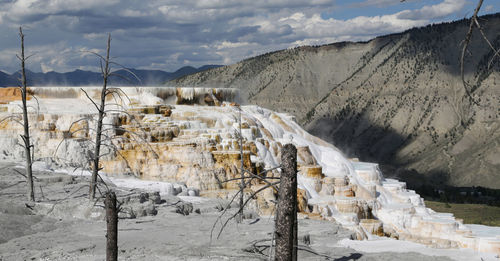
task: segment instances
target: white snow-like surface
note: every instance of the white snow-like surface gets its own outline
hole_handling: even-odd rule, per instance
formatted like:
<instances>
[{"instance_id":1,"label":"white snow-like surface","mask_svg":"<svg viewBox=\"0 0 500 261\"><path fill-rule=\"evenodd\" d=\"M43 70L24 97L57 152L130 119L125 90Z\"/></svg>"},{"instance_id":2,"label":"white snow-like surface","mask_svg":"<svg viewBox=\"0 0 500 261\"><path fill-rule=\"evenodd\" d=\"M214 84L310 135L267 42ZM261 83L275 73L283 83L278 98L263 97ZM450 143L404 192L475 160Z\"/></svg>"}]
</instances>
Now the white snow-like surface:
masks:
<instances>
[{"instance_id":1,"label":"white snow-like surface","mask_svg":"<svg viewBox=\"0 0 500 261\"><path fill-rule=\"evenodd\" d=\"M467 227L471 229L474 233L483 237L487 237L498 238L500 241L500 227L494 227L482 225L472 224L466 224Z\"/></svg>"},{"instance_id":2,"label":"white snow-like surface","mask_svg":"<svg viewBox=\"0 0 500 261\"><path fill-rule=\"evenodd\" d=\"M182 192L182 186L178 184L166 182L158 181L154 181L142 180L134 177L124 178L120 178L106 175L105 173L99 173L101 177L108 186L114 186L133 189L138 189L150 192L158 192L162 195L175 195L174 189ZM91 172L86 170L76 169L59 169L53 170L44 162L37 161L33 163L33 171L53 171L57 173L65 174L75 176L91 176ZM194 198L198 198L200 197L186 196L181 196L187 200L185 201L202 202L204 199L192 199ZM24 169L24 165L17 165L16 168Z\"/></svg>"},{"instance_id":3,"label":"white snow-like surface","mask_svg":"<svg viewBox=\"0 0 500 261\"><path fill-rule=\"evenodd\" d=\"M325 195L316 190L318 179L307 177L300 172L298 178L299 187L306 190L309 203L321 205L319 211L326 218L333 218L344 225L352 227L359 223L359 218L354 212L360 207L370 207L372 215L386 226L394 228L398 233L422 239L431 239L436 238L462 243L477 250L490 248L497 252L500 229L491 229L484 227L468 227L456 220L451 214L437 213L425 207L422 198L412 190L406 190L406 183L391 179L385 179L376 163L357 162L349 160L338 149L322 140L309 134L300 127L290 115L271 111L257 106L232 106L226 103L221 106L177 105L174 101L199 99L215 93L224 93L232 98L235 94L233 89L193 88L133 88L121 88L131 100L131 104L123 103L116 107L109 106L108 109L148 106L168 104L176 104L172 106L172 115L168 117L158 114L145 114L143 122L150 124L175 123L184 133L183 139L172 142L182 142L199 139L201 134L221 134L220 144L233 151L237 151L232 145L239 136L238 132L240 111L243 122L251 127L242 130L242 135L246 141L253 142L257 148L257 155L251 155L252 163L263 163L266 168L277 167L280 163L279 146L289 143L308 148L315 160L321 167L324 175L335 180L348 179L348 186L357 187L356 195L352 194L347 198L341 195ZM61 114L54 127L59 131L67 130L72 122L83 114L96 113L95 107L78 88L45 88L34 88L35 92L44 97L40 101L41 114ZM150 191L158 191L162 194L171 194L179 189L179 185L167 182L120 178L102 175L106 180L122 187L144 189ZM181 152L179 156L186 162L197 162L200 166L210 161L210 152L203 155ZM81 157L86 148L78 150L79 143L74 142L65 147L64 155L74 161ZM89 87L85 89L92 98L99 94L99 88ZM90 175L86 172L64 170L70 175ZM9 105L9 112L18 107L15 101ZM212 128L201 118L216 122ZM341 203L346 206L343 211L338 207ZM108 115L107 120L111 123L112 115ZM36 163L34 168L44 168ZM352 207L353 212L346 211ZM364 197L357 195L364 193ZM162 171L170 169L166 167Z\"/></svg>"},{"instance_id":4,"label":"white snow-like surface","mask_svg":"<svg viewBox=\"0 0 500 261\"><path fill-rule=\"evenodd\" d=\"M374 236L377 239L371 240L358 240L344 239L337 242L338 246L349 247L359 251L371 253L384 252L396 252L400 253L415 252L430 256L445 256L458 261L496 261L500 260L496 254L480 253L470 249L438 249L429 247L425 245L407 241L376 237Z\"/></svg>"},{"instance_id":5,"label":"white snow-like surface","mask_svg":"<svg viewBox=\"0 0 500 261\"><path fill-rule=\"evenodd\" d=\"M243 110L248 117L258 120L272 135L275 140L279 141L283 144L292 143L298 146L308 146L313 156L317 159L319 164L322 166L324 174L327 176L342 176L348 173L349 169L353 170L348 161L339 150L332 146L323 146L316 143L311 139L314 137L306 132L285 114L278 113L274 113L277 116L295 132L288 131L274 121L271 116L273 112L269 110L256 106L242 106ZM311 191L307 191L313 194Z\"/></svg>"}]
</instances>

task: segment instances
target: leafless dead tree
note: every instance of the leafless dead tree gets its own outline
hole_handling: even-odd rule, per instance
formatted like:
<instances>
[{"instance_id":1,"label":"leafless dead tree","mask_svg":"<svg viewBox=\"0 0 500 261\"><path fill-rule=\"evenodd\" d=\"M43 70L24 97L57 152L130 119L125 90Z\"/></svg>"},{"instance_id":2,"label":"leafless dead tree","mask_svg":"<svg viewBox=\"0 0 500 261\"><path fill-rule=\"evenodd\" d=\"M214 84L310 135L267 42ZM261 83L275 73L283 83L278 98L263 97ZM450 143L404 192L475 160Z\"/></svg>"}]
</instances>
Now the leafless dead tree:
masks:
<instances>
[{"instance_id":1,"label":"leafless dead tree","mask_svg":"<svg viewBox=\"0 0 500 261\"><path fill-rule=\"evenodd\" d=\"M211 230L211 238L212 240L214 230L219 222L220 226L217 236L218 239L227 225L232 219L236 219L239 223L243 217L243 211L246 205L261 192L269 188L273 188L278 194L278 203L276 207L275 228L272 234L272 238L263 241L270 241L269 247L264 247L269 249L268 260L272 260L274 245L276 239L276 253L275 260L297 260L297 175L296 148L290 144L285 145L282 150L282 165L277 167L262 171L261 173L255 174L244 168L243 157L243 138L241 128L241 108L239 108L239 135L240 155L241 159L240 170L241 176L238 178L234 178L221 181L220 184L232 181L240 181L239 189L231 198L229 202L224 208L214 223ZM245 195L244 191L251 183L254 179L264 182L266 185L253 192L245 200ZM240 201L238 211L222 222L223 217L227 212L231 205L238 196ZM277 169L281 169L281 177L269 177L264 174ZM259 250L259 254L264 254ZM278 181L272 182L273 179Z\"/></svg>"},{"instance_id":2,"label":"leafless dead tree","mask_svg":"<svg viewBox=\"0 0 500 261\"><path fill-rule=\"evenodd\" d=\"M222 188L222 184L233 181L240 181L239 188L237 192L233 195L217 219L214 223L211 230L211 237L212 239L214 230L219 222L221 222L224 216L230 208L230 206L239 196L239 206L238 211L225 220L222 224L216 237L219 238L227 224L234 218L239 224L243 219L243 212L245 207L257 194L266 189L273 188L277 191L278 190L276 186L280 182L272 182L268 180L280 179L276 177L267 177L267 173L280 168L279 166L271 169L265 170L257 174L255 174L248 170L244 166L243 140L242 129L242 122L241 109L240 105L235 107L238 109L239 127L237 132L239 144L240 162L240 177L219 181L219 187ZM265 186L252 193L245 199L245 190L251 183L254 179L264 182Z\"/></svg>"},{"instance_id":3,"label":"leafless dead tree","mask_svg":"<svg viewBox=\"0 0 500 261\"><path fill-rule=\"evenodd\" d=\"M468 30L462 43L462 48L460 58L460 73L463 87L465 94L463 95L459 95L455 92L455 99L454 103L453 108L457 117L459 118L458 123L465 127L466 123L466 115L465 115L469 105L473 105L480 106L479 101L473 97L474 90L473 85L466 80L465 73L466 56L470 53L468 49L470 43L473 35L474 29L477 29L481 35L481 36L491 50L493 54L488 64L488 70L495 59L500 58L500 49L496 49L495 47L487 37L480 23L478 18L478 14L483 3L483 0L479 0L472 16L470 19L470 22ZM467 104L463 102L464 99L468 99L469 103ZM400 0L400 2L405 2L405 0Z\"/></svg>"},{"instance_id":4,"label":"leafless dead tree","mask_svg":"<svg viewBox=\"0 0 500 261\"><path fill-rule=\"evenodd\" d=\"M479 0L472 16L470 22L469 28L464 40L460 59L460 69L461 77L463 85L466 95L473 104L479 105L479 102L475 99L474 99L472 95L474 91L471 87L471 84L466 81L465 76L465 59L471 39L472 38L474 29L476 29L480 32L481 36L487 44L493 53L493 55L490 60L488 64L488 68L490 67L495 58L500 57L500 48L498 51L489 40L484 32L484 31L478 20L478 13L483 3L483 0Z\"/></svg>"},{"instance_id":5,"label":"leafless dead tree","mask_svg":"<svg viewBox=\"0 0 500 261\"><path fill-rule=\"evenodd\" d=\"M21 94L23 114L23 121L24 135L20 135L24 143L26 162L25 169L26 167L27 189L27 196L29 201L35 201L34 189L32 167L32 159L33 155L31 150L33 146L30 142L30 136L28 115L27 106L27 85L25 69L25 62L28 58L25 57L24 46L24 35L22 31L22 27L19 28L19 33L21 40L21 55L17 56L21 62Z\"/></svg>"},{"instance_id":6,"label":"leafless dead tree","mask_svg":"<svg viewBox=\"0 0 500 261\"><path fill-rule=\"evenodd\" d=\"M146 133L138 120L126 110L124 104L130 103L130 99L122 89L108 86L109 80L112 76L123 77L111 70L112 65L116 65L121 67L135 77L140 83L140 79L131 71L112 61L110 57L111 39L111 35L108 34L106 50L106 54L103 56L95 52L89 52L98 57L101 66L101 73L103 80L103 85L100 91L99 102L96 102L87 91L81 88L81 90L92 104L97 111L97 120L92 116L85 116L71 123L64 137L55 149L55 155L62 144L75 135L84 132L91 134L86 137L80 137L78 142L90 143L94 150L86 155L81 155L87 158L83 163L77 165L75 169L90 169L92 172L89 187L89 200L96 200L96 192L100 193L99 199L103 197L109 190L99 173L103 169L100 167L101 159L112 154L122 158L128 167L130 166L125 157L120 153L120 149L115 142L128 142L132 141L137 143L146 145L148 150L152 152L153 156L157 158L157 154L143 137ZM104 123L104 118L112 114L123 115L135 123L140 127L137 129L144 132L140 134L135 132L114 124ZM87 122L86 127L77 127L81 122ZM99 184L104 185L105 194L99 187ZM122 136L117 134L117 132L126 133L127 137ZM90 127L90 122L96 128ZM54 155L57 160L66 160L58 158ZM66 162L73 165L75 162ZM111 98L114 101L106 101Z\"/></svg>"},{"instance_id":7,"label":"leafless dead tree","mask_svg":"<svg viewBox=\"0 0 500 261\"><path fill-rule=\"evenodd\" d=\"M275 229L272 234L272 238L259 241L259 242L270 241L270 245L257 247L254 245L251 251L264 255L263 250L269 249L268 259L273 260L273 252L274 244L276 244L276 252L274 258L276 260L288 260L293 261L297 260L298 241L297 214L297 152L295 146L288 144L282 148L282 160L281 173L280 181L276 182L270 182L261 176L263 172L256 175L244 169L244 173L249 175L241 178L236 178L223 181L222 183L237 180L244 180L244 186L248 186L253 179L265 180L266 185L251 194L239 207L238 211L227 219L222 223L221 219L237 196L243 194L241 187L236 194L231 199L212 227L211 237L217 223L221 221L221 226L217 236L218 239L230 220L236 218L243 210L246 205L260 192L268 188L274 188L278 193L278 202L276 208L275 225ZM275 186L279 184L279 189ZM264 173L270 171L266 170ZM268 177L272 179L275 177Z\"/></svg>"},{"instance_id":8,"label":"leafless dead tree","mask_svg":"<svg viewBox=\"0 0 500 261\"><path fill-rule=\"evenodd\" d=\"M460 55L460 74L462 83L463 95L458 86L458 90L454 89L453 109L458 119L456 127L462 127L467 126L473 116L470 114L472 106L482 107L489 106L484 104L480 104L480 98L474 95L478 88L477 84L470 83L466 78L465 68L467 63L467 57L475 55L469 51L469 45L472 40L474 31L476 29L478 30L482 39L487 43L488 47L492 53L492 55L488 63L486 70L489 70L493 62L500 57L500 49L496 49L485 33L479 21L478 14L483 3L483 0L479 0L471 18L467 32L462 43L462 47Z\"/></svg>"},{"instance_id":9,"label":"leafless dead tree","mask_svg":"<svg viewBox=\"0 0 500 261\"><path fill-rule=\"evenodd\" d=\"M92 174L90 184L89 197L92 201L95 197L97 178L98 172L101 170L99 166L101 142L103 122L105 112L106 94L107 90L108 78L110 74L109 59L111 38L111 34L108 34L107 46L106 51L106 56L104 60L105 65L103 70L101 65L101 71L103 79L103 86L101 92L101 101L99 106L91 99L90 99L98 110L98 114L97 127L95 141L95 147Z\"/></svg>"},{"instance_id":10,"label":"leafless dead tree","mask_svg":"<svg viewBox=\"0 0 500 261\"><path fill-rule=\"evenodd\" d=\"M25 35L23 34L22 27L19 27L19 34L21 42L21 53L15 56L21 61L21 74L20 81L21 85L18 87L21 93L21 97L22 105L20 106L22 111L22 116L15 114L6 117L0 120L0 124L5 121L10 121L18 124L23 126L24 133L20 136L24 144L17 144L24 148L25 156L25 174L15 171L19 174L26 178L27 186L27 199L30 201L35 201L34 185L33 180L32 163L34 158L34 154L33 145L30 140L30 136L28 112L28 107L27 103L28 95L27 82L26 78L25 65L26 60L32 56L25 57L24 38ZM36 97L33 95L30 96L36 100Z\"/></svg>"},{"instance_id":11,"label":"leafless dead tree","mask_svg":"<svg viewBox=\"0 0 500 261\"><path fill-rule=\"evenodd\" d=\"M108 81L110 76L115 75L111 69L111 64L116 64L110 60L111 34L108 34L107 44L105 57L95 53L94 54L99 57L101 64L101 72L103 79L103 85L100 96L100 102L98 105L85 90L81 89L96 108L98 112L98 117L96 123L94 147L94 152L91 158L92 166L92 172L89 190L89 196L90 200L96 200L96 190L98 190L98 176L106 188L106 192L100 195L105 197L104 203L105 203L107 227L106 261L116 261L118 257L118 214L120 211L120 205L117 201L115 192L111 191L102 179L98 172L101 170L100 163L100 159L108 154L115 153L119 154L125 160L127 159L121 155L118 148L111 140L117 137L108 135L107 131L113 129L128 133L133 137L140 139L142 138L134 132L129 131L123 128L114 126L109 126L103 123L106 114L111 113L119 113L124 114L133 119L133 116L127 113L123 106L123 96L129 100L127 95L120 88L108 88ZM106 109L106 98L111 95L115 103L111 105L117 106L122 109ZM107 147L108 152L104 154L101 153L101 146ZM148 144L156 159L157 155ZM133 72L126 70L130 73L138 79ZM109 143L103 143L103 139L109 141ZM75 132L81 131L78 128ZM120 104L117 99L121 100ZM71 125L75 124L74 121ZM84 119L89 120L89 118Z\"/></svg>"}]
</instances>

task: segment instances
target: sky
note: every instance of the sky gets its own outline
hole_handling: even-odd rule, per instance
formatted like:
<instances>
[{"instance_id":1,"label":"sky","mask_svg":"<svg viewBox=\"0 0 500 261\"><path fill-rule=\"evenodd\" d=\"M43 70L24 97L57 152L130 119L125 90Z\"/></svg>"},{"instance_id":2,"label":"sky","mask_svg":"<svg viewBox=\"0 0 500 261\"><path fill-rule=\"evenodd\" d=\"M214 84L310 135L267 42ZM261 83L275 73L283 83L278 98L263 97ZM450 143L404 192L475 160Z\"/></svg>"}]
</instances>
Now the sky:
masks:
<instances>
[{"instance_id":1,"label":"sky","mask_svg":"<svg viewBox=\"0 0 500 261\"><path fill-rule=\"evenodd\" d=\"M16 55L20 50L19 26L24 27L26 55L34 54L27 62L27 68L35 72L87 70L99 71L99 60L90 52L104 52L108 32L112 35L111 54L115 62L130 68L174 71L186 65L197 67L208 64L232 64L244 59L272 51L306 45L318 45L341 41L353 41L368 40L377 36L404 31L409 28L471 17L477 0L363 0L157 0L0 0L0 71L11 73L20 69ZM480 14L500 13L500 0L484 0Z\"/></svg>"}]
</instances>

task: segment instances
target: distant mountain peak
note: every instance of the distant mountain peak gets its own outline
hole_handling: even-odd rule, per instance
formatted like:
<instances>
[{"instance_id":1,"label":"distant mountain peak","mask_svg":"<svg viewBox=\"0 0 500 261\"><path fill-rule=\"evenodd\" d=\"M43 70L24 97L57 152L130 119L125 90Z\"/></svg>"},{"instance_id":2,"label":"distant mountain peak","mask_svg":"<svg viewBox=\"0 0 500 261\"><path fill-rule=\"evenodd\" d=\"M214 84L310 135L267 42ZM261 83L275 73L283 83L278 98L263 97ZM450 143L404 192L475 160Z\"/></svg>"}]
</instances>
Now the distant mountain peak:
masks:
<instances>
[{"instance_id":1,"label":"distant mountain peak","mask_svg":"<svg viewBox=\"0 0 500 261\"><path fill-rule=\"evenodd\" d=\"M190 66L186 66L179 69L174 72L168 72L160 70L138 69L131 68L127 69L120 69L115 72L124 77L110 77L110 84L125 86L131 85L135 86L148 85L146 86L162 85L166 82L180 77L205 70L211 68L220 67L220 65L207 65L197 68ZM78 69L75 69L74 71L62 73L52 71L44 73L36 73L26 69L26 73L28 76L28 85L33 86L72 86L95 85L100 85L102 80L100 72L95 72ZM4 73L0 73L0 87L5 86L14 86L18 84L18 78L21 73L20 70L12 74ZM140 78L139 82L136 77ZM131 71L134 75L130 74Z\"/></svg>"}]
</instances>

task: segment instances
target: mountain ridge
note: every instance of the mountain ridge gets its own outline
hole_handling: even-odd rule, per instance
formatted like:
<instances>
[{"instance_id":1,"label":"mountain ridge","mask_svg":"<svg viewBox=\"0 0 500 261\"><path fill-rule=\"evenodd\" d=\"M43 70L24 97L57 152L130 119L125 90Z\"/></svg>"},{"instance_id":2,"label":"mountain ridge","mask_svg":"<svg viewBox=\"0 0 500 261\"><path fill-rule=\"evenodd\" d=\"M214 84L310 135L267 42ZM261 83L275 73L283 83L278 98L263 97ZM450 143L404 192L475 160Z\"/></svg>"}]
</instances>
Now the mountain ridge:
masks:
<instances>
[{"instance_id":1,"label":"mountain ridge","mask_svg":"<svg viewBox=\"0 0 500 261\"><path fill-rule=\"evenodd\" d=\"M119 75L118 77L110 77L110 84L126 86L146 86L161 85L170 80L190 74L214 68L220 67L222 65L205 65L198 68L190 66L185 66L173 72L168 72L160 70L126 69L117 70L115 73ZM26 70L28 85L33 86L74 86L99 85L103 82L99 72L94 72L77 69L73 71L62 73L52 71L44 73ZM11 74L5 73L0 71L0 87L17 86L19 83L20 71Z\"/></svg>"},{"instance_id":2,"label":"mountain ridge","mask_svg":"<svg viewBox=\"0 0 500 261\"><path fill-rule=\"evenodd\" d=\"M472 93L479 106L469 102L462 85L459 66L461 43L466 34L470 20L464 19L457 21L410 29L404 32L379 37L363 42L344 42L318 46L306 46L274 52L246 59L238 63L182 77L168 83L172 86L184 86L231 87L240 89L242 101L295 115L299 123L313 134L333 143L351 157L359 157L365 161L377 161L387 166L388 172L416 187L427 185L480 186L500 188L500 114L500 59L493 60L492 64L488 65L493 54L478 32L474 32L465 68L465 77L473 87ZM500 13L481 17L484 32L496 48L500 48Z\"/></svg>"}]
</instances>

